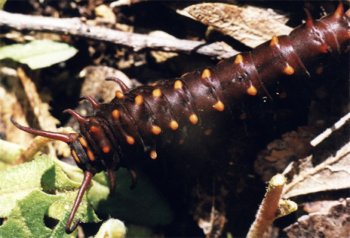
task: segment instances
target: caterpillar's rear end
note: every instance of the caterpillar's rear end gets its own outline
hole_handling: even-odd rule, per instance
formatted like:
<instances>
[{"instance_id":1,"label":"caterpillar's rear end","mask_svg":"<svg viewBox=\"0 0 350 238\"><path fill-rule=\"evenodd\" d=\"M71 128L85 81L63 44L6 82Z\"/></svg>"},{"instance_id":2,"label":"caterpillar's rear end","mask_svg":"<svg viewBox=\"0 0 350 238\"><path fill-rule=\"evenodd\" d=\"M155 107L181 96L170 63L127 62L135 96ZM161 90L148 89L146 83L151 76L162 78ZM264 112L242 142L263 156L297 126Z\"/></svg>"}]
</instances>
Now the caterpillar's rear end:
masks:
<instances>
[{"instance_id":1,"label":"caterpillar's rear end","mask_svg":"<svg viewBox=\"0 0 350 238\"><path fill-rule=\"evenodd\" d=\"M350 31L350 13L344 14L343 5L339 4L337 9L333 14L315 22L309 16L305 24L293 30L289 36L276 36L269 41L248 52L242 53L221 62L215 67L207 68L186 74L180 78L158 82L151 86L141 86L131 90L126 87L118 80L114 80L121 86L122 90L116 93L116 98L108 103L100 104L90 97L86 97L95 109L95 115L87 117L83 117L72 110L68 110L80 123L81 133L66 134L49 132L23 127L14 122L17 127L30 133L64 141L71 145L72 155L79 167L85 171L85 177L84 182L79 192L66 227L67 232L72 232L76 227L77 223L71 227L74 216L83 195L91 181L92 176L98 171L107 171L110 179L111 188L115 187L114 171L121 167L127 167L134 179L133 164L145 157L152 159L166 159L167 148L182 148L184 143L206 142L208 140L215 142L217 138L217 127L230 132L237 127L237 131L230 136L239 137L238 131L243 129L233 123L246 119L246 111L241 105L249 101L274 100L281 96L276 91L280 84L286 83L295 86L294 82L308 79L324 61L335 59L349 51Z\"/></svg>"}]
</instances>

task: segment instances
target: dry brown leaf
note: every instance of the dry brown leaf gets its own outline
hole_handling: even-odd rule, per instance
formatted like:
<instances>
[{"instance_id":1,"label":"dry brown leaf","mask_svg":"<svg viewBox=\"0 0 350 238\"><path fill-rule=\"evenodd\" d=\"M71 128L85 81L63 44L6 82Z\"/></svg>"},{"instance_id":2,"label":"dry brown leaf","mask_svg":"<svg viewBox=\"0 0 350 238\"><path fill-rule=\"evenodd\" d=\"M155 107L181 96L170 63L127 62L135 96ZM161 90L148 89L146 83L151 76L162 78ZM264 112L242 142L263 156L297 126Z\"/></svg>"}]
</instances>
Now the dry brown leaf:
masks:
<instances>
[{"instance_id":1,"label":"dry brown leaf","mask_svg":"<svg viewBox=\"0 0 350 238\"><path fill-rule=\"evenodd\" d=\"M324 238L343 237L350 237L350 198L337 201L335 205L334 203L328 210L324 209L320 212L310 213L309 215L305 215L299 218L297 222L290 226L284 229L284 230L289 238L300 238L313 237L315 238L320 237Z\"/></svg>"},{"instance_id":2,"label":"dry brown leaf","mask_svg":"<svg viewBox=\"0 0 350 238\"><path fill-rule=\"evenodd\" d=\"M45 130L54 131L58 130L56 126L60 123L55 117L53 117L49 111L50 110L50 106L42 101L40 97L36 87L31 78L26 73L23 68L19 67L17 70L17 74L22 84L26 98L26 102L30 109L29 110L33 112L34 116L38 122L38 127ZM51 145L49 147L49 152L50 156L55 157L56 155L55 151ZM61 142L54 142L55 146L60 146ZM33 144L32 140L29 141ZM67 150L67 145L65 145L65 146Z\"/></svg>"},{"instance_id":3,"label":"dry brown leaf","mask_svg":"<svg viewBox=\"0 0 350 238\"><path fill-rule=\"evenodd\" d=\"M315 212L322 213L326 213L335 205L339 204L339 201L329 200L322 200L318 201L308 202L302 205L305 212L310 214L311 213L317 213Z\"/></svg>"},{"instance_id":4,"label":"dry brown leaf","mask_svg":"<svg viewBox=\"0 0 350 238\"><path fill-rule=\"evenodd\" d=\"M122 72L113 68L105 66L88 66L83 69L78 76L86 78L81 90L81 96L86 96L88 95L100 99L105 102L108 102L114 98L116 90L120 90L119 86L114 82L104 80L109 77L115 77L119 79L125 83L129 87L133 87L134 85L126 75Z\"/></svg>"},{"instance_id":5,"label":"dry brown leaf","mask_svg":"<svg viewBox=\"0 0 350 238\"><path fill-rule=\"evenodd\" d=\"M116 21L116 17L112 9L108 6L104 4L103 4L101 5L100 5L94 9L96 15L98 20L101 21L108 23L115 23Z\"/></svg>"},{"instance_id":6,"label":"dry brown leaf","mask_svg":"<svg viewBox=\"0 0 350 238\"><path fill-rule=\"evenodd\" d=\"M11 116L15 117L17 120L23 124L26 124L25 118L25 114L17 96L19 90L18 82L16 78L16 72L14 69L3 66L1 66L0 71L2 75L2 82L0 86L0 120L3 124L4 130L3 132L6 140L19 144L28 145L28 144L32 137L30 134L24 132L17 129L10 121ZM2 85L2 83L6 84L7 86Z\"/></svg>"},{"instance_id":7,"label":"dry brown leaf","mask_svg":"<svg viewBox=\"0 0 350 238\"><path fill-rule=\"evenodd\" d=\"M22 68L18 68L17 71L18 76L21 81L30 107L33 112L39 123L40 128L42 128L46 130L56 130L56 125L60 123L57 119L53 117L49 111L50 108L48 104L43 102L42 101L37 91L37 89L35 85L31 79Z\"/></svg>"},{"instance_id":8,"label":"dry brown leaf","mask_svg":"<svg viewBox=\"0 0 350 238\"><path fill-rule=\"evenodd\" d=\"M289 34L292 29L284 24L288 21L288 18L284 15L277 13L271 9L267 9L250 6L239 6L222 3L203 3L192 5L177 12L181 14L190 17L223 33L232 37L253 48L262 43L270 39L275 35L280 35Z\"/></svg>"},{"instance_id":9,"label":"dry brown leaf","mask_svg":"<svg viewBox=\"0 0 350 238\"><path fill-rule=\"evenodd\" d=\"M311 150L311 145L309 145L310 140L315 137L317 130L313 127L306 126L299 128L295 131L288 132L282 135L281 139L275 140L268 144L266 148L258 154L258 157L254 163L255 170L257 174L259 174L264 181L268 181L273 176L277 173L281 173L291 162L300 158L303 158L309 154Z\"/></svg>"},{"instance_id":10,"label":"dry brown leaf","mask_svg":"<svg viewBox=\"0 0 350 238\"><path fill-rule=\"evenodd\" d=\"M311 156L305 159L303 163L299 167L300 173L294 176L292 180L285 188L283 197L288 198L317 192L333 190L350 188L350 142L348 142L333 156L328 157L325 161L313 167Z\"/></svg>"}]
</instances>

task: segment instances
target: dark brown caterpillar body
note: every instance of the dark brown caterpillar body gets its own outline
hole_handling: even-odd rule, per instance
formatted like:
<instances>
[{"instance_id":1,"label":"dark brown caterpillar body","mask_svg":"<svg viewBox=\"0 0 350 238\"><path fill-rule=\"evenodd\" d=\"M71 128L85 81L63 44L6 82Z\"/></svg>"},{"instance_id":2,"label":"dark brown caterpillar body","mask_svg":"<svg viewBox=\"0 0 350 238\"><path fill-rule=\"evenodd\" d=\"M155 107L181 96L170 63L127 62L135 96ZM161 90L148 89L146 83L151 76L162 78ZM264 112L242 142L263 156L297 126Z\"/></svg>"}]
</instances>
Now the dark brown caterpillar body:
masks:
<instances>
[{"instance_id":1,"label":"dark brown caterpillar body","mask_svg":"<svg viewBox=\"0 0 350 238\"><path fill-rule=\"evenodd\" d=\"M273 37L271 41L264 43L250 52L239 54L232 58L222 61L215 67L189 73L175 80L160 81L151 86L143 86L130 90L118 80L122 90L117 92L115 98L110 103L100 104L90 97L86 97L96 110L95 115L88 117L82 117L71 109L65 110L74 116L80 123L81 133L64 134L37 130L21 126L13 121L17 127L30 133L64 141L70 145L73 157L80 168L85 171L85 178L79 192L66 227L66 232L72 232L78 223L71 226L75 214L83 195L91 181L92 176L99 171L107 171L110 179L111 189L115 187L114 171L121 167L129 168L133 177L136 177L131 165L144 153L152 159L158 158L158 148L162 148L175 142L179 143L183 139L191 136L191 128L196 128L204 134L209 133L206 129L208 124L212 128L223 123L228 118L239 118L241 112L239 102L251 97L262 97L273 98L277 95L269 94L274 88L278 82L291 80L308 78L321 62L344 53L348 50L350 37L350 18L344 14L342 3L334 14L314 22L309 17L305 24L293 30L289 36Z\"/></svg>"}]
</instances>

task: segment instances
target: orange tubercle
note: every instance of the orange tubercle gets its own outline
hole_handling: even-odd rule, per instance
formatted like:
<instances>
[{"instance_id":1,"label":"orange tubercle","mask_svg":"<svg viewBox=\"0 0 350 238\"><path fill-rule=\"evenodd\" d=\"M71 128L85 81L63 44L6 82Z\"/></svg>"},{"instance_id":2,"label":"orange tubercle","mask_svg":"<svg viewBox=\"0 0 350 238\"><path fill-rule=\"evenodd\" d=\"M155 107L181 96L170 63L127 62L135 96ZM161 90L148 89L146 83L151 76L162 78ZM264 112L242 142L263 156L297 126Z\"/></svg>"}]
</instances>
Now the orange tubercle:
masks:
<instances>
[{"instance_id":1,"label":"orange tubercle","mask_svg":"<svg viewBox=\"0 0 350 238\"><path fill-rule=\"evenodd\" d=\"M129 145L133 145L135 143L135 139L131 136L126 136L126 140Z\"/></svg>"},{"instance_id":2,"label":"orange tubercle","mask_svg":"<svg viewBox=\"0 0 350 238\"><path fill-rule=\"evenodd\" d=\"M247 90L248 91L246 91L248 95L252 96L256 96L257 94L257 89L252 85L250 85Z\"/></svg>"},{"instance_id":3,"label":"orange tubercle","mask_svg":"<svg viewBox=\"0 0 350 238\"><path fill-rule=\"evenodd\" d=\"M104 154L105 153L106 154L110 152L110 147L108 146L103 146L102 150Z\"/></svg>"},{"instance_id":4,"label":"orange tubercle","mask_svg":"<svg viewBox=\"0 0 350 238\"><path fill-rule=\"evenodd\" d=\"M123 92L118 90L117 92L116 90L115 96L119 99L123 99L124 97L124 96Z\"/></svg>"},{"instance_id":5,"label":"orange tubercle","mask_svg":"<svg viewBox=\"0 0 350 238\"><path fill-rule=\"evenodd\" d=\"M172 130L177 130L179 126L177 121L173 120L172 120L169 125Z\"/></svg>"},{"instance_id":6,"label":"orange tubercle","mask_svg":"<svg viewBox=\"0 0 350 238\"><path fill-rule=\"evenodd\" d=\"M234 62L235 64L239 64L243 63L243 56L240 54L238 54L235 58Z\"/></svg>"},{"instance_id":7,"label":"orange tubercle","mask_svg":"<svg viewBox=\"0 0 350 238\"><path fill-rule=\"evenodd\" d=\"M119 110L115 109L112 111L112 115L113 119L118 120L120 116L120 114Z\"/></svg>"},{"instance_id":8,"label":"orange tubercle","mask_svg":"<svg viewBox=\"0 0 350 238\"><path fill-rule=\"evenodd\" d=\"M162 96L162 93L161 89L157 88L158 89L154 89L152 92L153 97L157 98Z\"/></svg>"},{"instance_id":9,"label":"orange tubercle","mask_svg":"<svg viewBox=\"0 0 350 238\"><path fill-rule=\"evenodd\" d=\"M339 1L338 7L337 8L333 14L334 17L337 18L341 18L344 14L344 7L343 3Z\"/></svg>"},{"instance_id":10,"label":"orange tubercle","mask_svg":"<svg viewBox=\"0 0 350 238\"><path fill-rule=\"evenodd\" d=\"M152 125L151 132L155 135L159 135L161 132L162 131L160 127L156 125Z\"/></svg>"},{"instance_id":11,"label":"orange tubercle","mask_svg":"<svg viewBox=\"0 0 350 238\"><path fill-rule=\"evenodd\" d=\"M135 98L135 104L140 106L141 105L143 104L144 100L143 101L143 96L141 95L137 95Z\"/></svg>"},{"instance_id":12,"label":"orange tubercle","mask_svg":"<svg viewBox=\"0 0 350 238\"><path fill-rule=\"evenodd\" d=\"M92 126L88 129L93 133L97 133L101 130L96 126Z\"/></svg>"},{"instance_id":13,"label":"orange tubercle","mask_svg":"<svg viewBox=\"0 0 350 238\"><path fill-rule=\"evenodd\" d=\"M155 150L151 150L149 154L150 158L153 160L157 159L157 155L158 156L156 151Z\"/></svg>"},{"instance_id":14,"label":"orange tubercle","mask_svg":"<svg viewBox=\"0 0 350 238\"><path fill-rule=\"evenodd\" d=\"M283 70L283 72L287 75L293 75L295 71L293 67L288 64L287 64Z\"/></svg>"},{"instance_id":15,"label":"orange tubercle","mask_svg":"<svg viewBox=\"0 0 350 238\"><path fill-rule=\"evenodd\" d=\"M194 125L198 123L198 116L195 114L191 114L189 117L189 121Z\"/></svg>"},{"instance_id":16,"label":"orange tubercle","mask_svg":"<svg viewBox=\"0 0 350 238\"><path fill-rule=\"evenodd\" d=\"M214 109L221 112L222 111L224 111L225 107L223 103L219 100L213 105L213 107Z\"/></svg>"},{"instance_id":17,"label":"orange tubercle","mask_svg":"<svg viewBox=\"0 0 350 238\"><path fill-rule=\"evenodd\" d=\"M206 79L211 78L211 73L209 69L204 69L201 76L202 79Z\"/></svg>"},{"instance_id":18,"label":"orange tubercle","mask_svg":"<svg viewBox=\"0 0 350 238\"><path fill-rule=\"evenodd\" d=\"M174 89L177 90L182 89L183 85L182 81L178 80L176 80L174 84Z\"/></svg>"},{"instance_id":19,"label":"orange tubercle","mask_svg":"<svg viewBox=\"0 0 350 238\"><path fill-rule=\"evenodd\" d=\"M278 37L277 36L273 36L270 43L270 46L278 46L279 42Z\"/></svg>"}]
</instances>

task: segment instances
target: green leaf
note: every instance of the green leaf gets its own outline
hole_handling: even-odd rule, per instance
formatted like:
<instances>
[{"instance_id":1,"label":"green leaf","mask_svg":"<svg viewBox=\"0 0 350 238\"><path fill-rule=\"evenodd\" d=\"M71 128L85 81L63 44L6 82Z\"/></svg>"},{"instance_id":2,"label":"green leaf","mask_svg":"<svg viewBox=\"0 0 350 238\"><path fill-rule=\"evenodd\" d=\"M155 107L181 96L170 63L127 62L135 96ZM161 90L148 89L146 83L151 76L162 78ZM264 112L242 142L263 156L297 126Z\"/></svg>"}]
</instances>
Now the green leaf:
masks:
<instances>
[{"instance_id":1,"label":"green leaf","mask_svg":"<svg viewBox=\"0 0 350 238\"><path fill-rule=\"evenodd\" d=\"M0 60L2 59L9 58L24 64L26 64L32 69L37 69L47 67L52 65L66 60L74 56L78 52L75 48L67 44L48 40L35 40L25 44L14 44L8 46L0 47Z\"/></svg>"},{"instance_id":2,"label":"green leaf","mask_svg":"<svg viewBox=\"0 0 350 238\"><path fill-rule=\"evenodd\" d=\"M41 156L32 162L27 163L1 171L0 172L0 205L0 217L6 217L16 204L17 201L22 199L33 191L38 190L54 191L56 189L75 189L79 187L79 183L76 183L68 179L68 178L58 166L50 159L45 156Z\"/></svg>"},{"instance_id":3,"label":"green leaf","mask_svg":"<svg viewBox=\"0 0 350 238\"><path fill-rule=\"evenodd\" d=\"M47 210L51 203L58 199L54 196L46 194L40 191L36 190L31 193L26 197L23 200L19 201L17 206L13 210L4 225L0 226L0 237L47 237L51 234L51 229L47 228L44 224L44 220L43 218Z\"/></svg>"},{"instance_id":4,"label":"green leaf","mask_svg":"<svg viewBox=\"0 0 350 238\"><path fill-rule=\"evenodd\" d=\"M0 172L0 205L0 217L7 218L2 226L0 226L0 237L62 237L67 236L65 233L65 225L69 215L79 187L82 181L77 181L71 180L63 170L60 163L54 161L43 155L30 162L13 167ZM93 197L94 202L98 203L98 199L106 199L109 189L94 180L89 190L88 195L84 197L76 215L76 219L80 219L84 222L98 222L99 220L86 197ZM45 214L59 221L53 230L45 226L44 222ZM82 179L82 173L74 167L70 170L75 172L74 177ZM97 192L98 194L97 198L94 197Z\"/></svg>"},{"instance_id":5,"label":"green leaf","mask_svg":"<svg viewBox=\"0 0 350 238\"><path fill-rule=\"evenodd\" d=\"M8 168L0 172L0 218L6 218L4 223L0 228L0 237L13 237L11 231L18 230L17 237L65 237L65 225L72 208L73 203L83 178L83 174L78 168L59 161L53 160L44 155L39 155L35 160L13 167ZM144 175L139 174L140 179L137 188L133 190L129 190L130 178L127 170L121 169L118 173L118 182L117 191L114 197L108 197L109 191L105 174L101 173L94 176L92 184L87 193L84 197L75 217L75 221L79 219L84 222L95 222L99 221L93 209L97 208L101 211L118 218L125 219L131 222L149 225L163 225L171 222L172 214L167 203L161 195ZM45 214L50 217L59 221L55 227L49 228L43 223ZM37 210L35 203L40 203L44 195L48 196L44 204L46 207L45 212L41 212L44 208L39 207ZM42 222L31 223L26 220L32 221L34 216ZM23 207L34 207L22 213ZM37 227L33 229L28 225Z\"/></svg>"}]
</instances>

